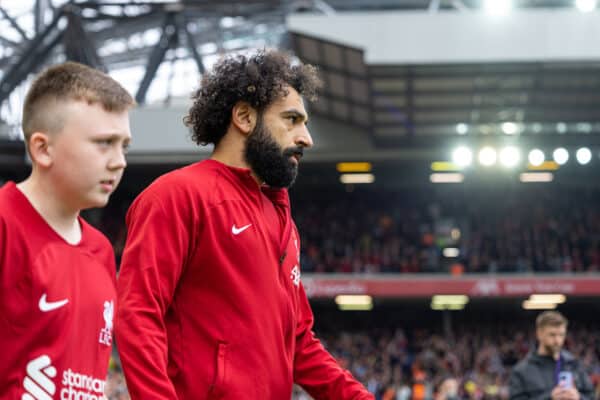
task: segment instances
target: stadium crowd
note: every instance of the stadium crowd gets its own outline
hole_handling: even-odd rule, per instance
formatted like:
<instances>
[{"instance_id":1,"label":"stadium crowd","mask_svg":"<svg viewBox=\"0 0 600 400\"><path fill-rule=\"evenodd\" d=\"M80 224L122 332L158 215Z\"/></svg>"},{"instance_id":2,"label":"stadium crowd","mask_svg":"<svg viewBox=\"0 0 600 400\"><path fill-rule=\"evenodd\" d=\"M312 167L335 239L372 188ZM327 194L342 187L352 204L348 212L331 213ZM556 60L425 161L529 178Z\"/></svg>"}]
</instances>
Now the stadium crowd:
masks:
<instances>
[{"instance_id":1,"label":"stadium crowd","mask_svg":"<svg viewBox=\"0 0 600 400\"><path fill-rule=\"evenodd\" d=\"M521 190L470 191L457 189L444 195L424 192L417 195L413 193L355 193L334 199L300 198L295 205L295 217L303 242L302 267L304 272L332 273L459 273L586 272L599 271L600 264L600 197L596 191L578 189L565 194L559 190Z\"/></svg>"},{"instance_id":2,"label":"stadium crowd","mask_svg":"<svg viewBox=\"0 0 600 400\"><path fill-rule=\"evenodd\" d=\"M298 190L291 192L294 218L300 232L302 245L301 262L303 272L332 273L586 273L600 271L600 191L582 188L563 190L558 186L551 189L542 188L482 189L455 188L444 191L419 189L418 194L409 190L398 192L378 191L356 191L352 193L320 193L318 197ZM119 261L126 237L125 214L132 199L111 202L106 209L89 211L86 218L103 231L112 241Z\"/></svg>"},{"instance_id":3,"label":"stadium crowd","mask_svg":"<svg viewBox=\"0 0 600 400\"><path fill-rule=\"evenodd\" d=\"M530 325L519 328L506 324L504 329L496 325L481 326L471 325L462 326L449 336L430 329L374 329L359 331L331 332L317 332L323 342L343 367L348 369L380 400L503 400L508 398L508 378L513 365L535 347L535 338ZM569 328L566 348L583 362L596 388L596 398L600 398L600 336L598 327L575 325ZM128 399L125 382L117 364L114 364L109 375L107 396L109 400L121 400ZM292 399L297 400L309 400L311 398L297 387Z\"/></svg>"}]
</instances>

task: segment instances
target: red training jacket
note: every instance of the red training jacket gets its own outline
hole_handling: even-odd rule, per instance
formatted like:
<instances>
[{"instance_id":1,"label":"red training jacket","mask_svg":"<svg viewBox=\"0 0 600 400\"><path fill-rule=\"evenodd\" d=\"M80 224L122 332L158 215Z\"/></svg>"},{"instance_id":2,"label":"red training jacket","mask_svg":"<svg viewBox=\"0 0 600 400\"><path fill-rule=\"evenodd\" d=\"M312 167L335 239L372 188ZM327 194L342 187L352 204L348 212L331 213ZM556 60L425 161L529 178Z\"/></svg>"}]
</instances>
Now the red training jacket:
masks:
<instances>
[{"instance_id":1,"label":"red training jacket","mask_svg":"<svg viewBox=\"0 0 600 400\"><path fill-rule=\"evenodd\" d=\"M372 395L333 359L312 333L313 315L300 279L298 232L291 218L288 191L260 188L246 169L233 168L213 160L206 160L161 176L134 201L127 215L128 237L118 281L117 344L132 399L178 399L182 400L223 399L289 400L294 382L301 385L316 399L373 399Z\"/></svg>"}]
</instances>

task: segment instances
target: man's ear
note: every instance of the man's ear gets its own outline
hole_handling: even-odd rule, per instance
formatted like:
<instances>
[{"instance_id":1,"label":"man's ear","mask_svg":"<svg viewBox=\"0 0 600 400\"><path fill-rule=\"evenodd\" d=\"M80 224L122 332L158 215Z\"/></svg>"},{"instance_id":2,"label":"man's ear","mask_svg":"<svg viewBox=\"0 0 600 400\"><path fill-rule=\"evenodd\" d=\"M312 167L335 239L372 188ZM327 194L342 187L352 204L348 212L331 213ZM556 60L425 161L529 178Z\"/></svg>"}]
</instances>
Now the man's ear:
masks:
<instances>
[{"instance_id":1,"label":"man's ear","mask_svg":"<svg viewBox=\"0 0 600 400\"><path fill-rule=\"evenodd\" d=\"M52 152L49 139L48 134L40 132L34 132L31 136L28 143L28 148L32 162L36 164L46 168L51 166L53 162Z\"/></svg>"},{"instance_id":2,"label":"man's ear","mask_svg":"<svg viewBox=\"0 0 600 400\"><path fill-rule=\"evenodd\" d=\"M257 112L251 105L243 101L239 101L241 102L236 103L232 110L232 114L231 121L234 126L245 135L248 135L254 128L256 124L257 118Z\"/></svg>"}]
</instances>

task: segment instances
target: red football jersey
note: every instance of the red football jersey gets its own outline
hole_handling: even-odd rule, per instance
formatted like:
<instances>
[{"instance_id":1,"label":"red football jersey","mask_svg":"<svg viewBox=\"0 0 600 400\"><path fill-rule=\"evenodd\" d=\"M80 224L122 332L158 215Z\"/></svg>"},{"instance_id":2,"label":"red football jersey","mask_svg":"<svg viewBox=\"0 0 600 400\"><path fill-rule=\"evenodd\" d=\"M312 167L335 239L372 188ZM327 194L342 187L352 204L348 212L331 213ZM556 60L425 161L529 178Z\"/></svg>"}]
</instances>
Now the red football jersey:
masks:
<instances>
[{"instance_id":1,"label":"red football jersey","mask_svg":"<svg viewBox=\"0 0 600 400\"><path fill-rule=\"evenodd\" d=\"M76 245L69 244L52 229L13 183L9 182L0 189L0 352L2 359L0 366L0 399L38 400L55 399L104 399L104 389L112 343L112 330L116 296L115 287L115 261L111 245L103 235L80 218L83 239Z\"/></svg>"}]
</instances>

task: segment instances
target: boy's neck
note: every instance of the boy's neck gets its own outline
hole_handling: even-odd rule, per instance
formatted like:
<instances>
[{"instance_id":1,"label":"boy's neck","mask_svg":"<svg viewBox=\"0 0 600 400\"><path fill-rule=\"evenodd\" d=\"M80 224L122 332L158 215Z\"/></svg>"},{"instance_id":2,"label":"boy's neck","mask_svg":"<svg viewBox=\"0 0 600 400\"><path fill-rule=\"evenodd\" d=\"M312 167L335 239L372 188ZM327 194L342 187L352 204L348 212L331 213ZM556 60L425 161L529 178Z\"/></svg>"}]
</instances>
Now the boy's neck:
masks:
<instances>
[{"instance_id":1,"label":"boy's neck","mask_svg":"<svg viewBox=\"0 0 600 400\"><path fill-rule=\"evenodd\" d=\"M79 214L79 210L72 210L53 192L43 185L33 175L16 185L17 187L29 201L32 206L42 217L51 228L69 244L76 244L80 242L82 234L78 218Z\"/></svg>"}]
</instances>

